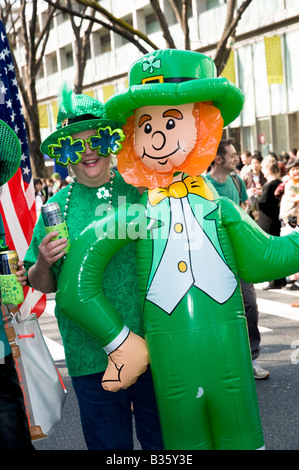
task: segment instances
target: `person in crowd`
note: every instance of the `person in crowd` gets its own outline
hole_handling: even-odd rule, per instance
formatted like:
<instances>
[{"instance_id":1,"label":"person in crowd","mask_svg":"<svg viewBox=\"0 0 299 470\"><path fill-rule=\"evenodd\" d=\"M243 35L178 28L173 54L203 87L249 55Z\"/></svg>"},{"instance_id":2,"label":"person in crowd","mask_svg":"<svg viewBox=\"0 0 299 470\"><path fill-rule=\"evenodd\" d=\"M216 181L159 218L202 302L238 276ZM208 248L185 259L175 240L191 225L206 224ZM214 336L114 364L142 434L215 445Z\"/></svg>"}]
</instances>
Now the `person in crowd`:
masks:
<instances>
[{"instance_id":1,"label":"person in crowd","mask_svg":"<svg viewBox=\"0 0 299 470\"><path fill-rule=\"evenodd\" d=\"M64 188L69 184L67 180L66 179L62 179L60 183L60 190Z\"/></svg>"},{"instance_id":2,"label":"person in crowd","mask_svg":"<svg viewBox=\"0 0 299 470\"><path fill-rule=\"evenodd\" d=\"M248 201L247 212L252 218L256 220L257 212L257 202L262 193L262 189L267 180L266 179L261 170L261 165L263 160L262 156L254 153L252 157L251 164L251 168L243 177L244 182L246 186L248 197Z\"/></svg>"},{"instance_id":3,"label":"person in crowd","mask_svg":"<svg viewBox=\"0 0 299 470\"><path fill-rule=\"evenodd\" d=\"M54 172L51 177L52 181L53 179L52 194L56 194L60 189L61 180L61 176L58 172Z\"/></svg>"},{"instance_id":4,"label":"person in crowd","mask_svg":"<svg viewBox=\"0 0 299 470\"><path fill-rule=\"evenodd\" d=\"M10 344L9 343L4 326L5 317L3 308L1 304L0 323L0 449L13 451L18 450L34 450L31 440L22 390L20 385ZM17 145L12 145L12 141L17 142L17 137L11 129L2 121L0 121L0 131L1 135L0 148L0 163L1 167L0 176L0 187L11 179L19 167L22 153L17 151ZM0 239L1 247L4 251L9 249L6 244L3 222L0 214ZM5 143L10 141L10 146ZM4 460L1 460L4 466Z\"/></svg>"},{"instance_id":5,"label":"person in crowd","mask_svg":"<svg viewBox=\"0 0 299 470\"><path fill-rule=\"evenodd\" d=\"M58 191L49 202L57 202L66 221L71 244L88 225L101 217L106 217L110 209L117 206L119 197L125 198L127 203L135 203L139 201L139 193L137 189L127 184L116 170L111 171L111 155L109 149L112 144L111 136L115 130L122 136L121 123L107 119L102 103L84 94L77 95L64 91L61 97L56 132L50 135L42 145L43 153L49 153L49 149L56 149L58 157L69 163L75 176L71 184ZM136 433L142 449L158 450L163 448L160 426L150 368L145 371L131 387L113 393L104 389L101 383L108 361L106 352L96 339L61 313L60 306L56 303L55 312L64 346L68 370L78 401L82 426L86 443L89 450L133 450L132 404L134 411ZM134 243L130 243L116 254L106 268L104 279L104 285L107 296L119 312L129 329L137 335L143 337L142 318L138 292ZM45 228L41 217L35 228L32 240L23 263L31 286L45 293L55 292L67 246L66 239L53 240L57 232L45 236ZM94 148L91 143L91 135L102 142L98 133L108 126L109 132L106 151L100 147ZM63 144L68 139L77 147L64 154ZM58 136L62 147L57 143ZM62 122L68 124L62 128Z\"/></svg>"},{"instance_id":6,"label":"person in crowd","mask_svg":"<svg viewBox=\"0 0 299 470\"><path fill-rule=\"evenodd\" d=\"M45 178L40 178L42 183L42 193L44 197L44 204L48 199L48 189L47 185L46 180Z\"/></svg>"},{"instance_id":7,"label":"person in crowd","mask_svg":"<svg viewBox=\"0 0 299 470\"><path fill-rule=\"evenodd\" d=\"M258 214L256 221L257 223L263 230L271 235L279 236L280 234L281 223L279 217L279 210L280 200L274 195L277 188L282 182L280 177L281 175L278 160L274 157L269 155L262 161L262 171L265 176L267 181L263 187L262 192L257 204ZM264 288L265 290L272 289L280 289L286 285L286 281L284 277L283 279L277 279L272 281Z\"/></svg>"},{"instance_id":8,"label":"person in crowd","mask_svg":"<svg viewBox=\"0 0 299 470\"><path fill-rule=\"evenodd\" d=\"M299 203L299 158L289 168L286 180L285 181L284 190L283 194L281 198L279 215L282 223L281 230L281 235L286 235L292 231L296 227L296 223ZM287 279L289 285L285 286L285 289L290 290L299 290L299 273L295 274Z\"/></svg>"},{"instance_id":9,"label":"person in crowd","mask_svg":"<svg viewBox=\"0 0 299 470\"><path fill-rule=\"evenodd\" d=\"M251 165L252 155L250 151L248 150L246 150L242 152L240 156L241 161L243 164L242 169L241 167L240 174L242 178L243 178L245 174L251 170Z\"/></svg>"},{"instance_id":10,"label":"person in crowd","mask_svg":"<svg viewBox=\"0 0 299 470\"><path fill-rule=\"evenodd\" d=\"M47 193L48 196L47 201L51 196L52 198L53 192L53 188L54 182L52 178L48 178L46 179Z\"/></svg>"},{"instance_id":11,"label":"person in crowd","mask_svg":"<svg viewBox=\"0 0 299 470\"><path fill-rule=\"evenodd\" d=\"M298 159L297 152L297 148L292 148L289 152L289 156L286 166L287 173L289 170Z\"/></svg>"},{"instance_id":12,"label":"person in crowd","mask_svg":"<svg viewBox=\"0 0 299 470\"><path fill-rule=\"evenodd\" d=\"M227 197L243 207L248 198L245 183L239 175L231 175L235 170L235 165L237 161L236 152L233 139L221 139L215 159L212 163L211 170L205 177L213 184L219 195ZM254 374L256 379L265 379L270 376L270 372L261 367L257 362L260 352L260 345L261 339L258 327L258 316L259 316L254 285L245 282L241 278L240 280L248 328Z\"/></svg>"},{"instance_id":13,"label":"person in crowd","mask_svg":"<svg viewBox=\"0 0 299 470\"><path fill-rule=\"evenodd\" d=\"M46 195L44 190L43 189L43 184L41 179L39 178L34 178L35 199L36 204L36 208L37 216L39 216L41 212L41 208L44 203L45 203L46 199Z\"/></svg>"}]
</instances>

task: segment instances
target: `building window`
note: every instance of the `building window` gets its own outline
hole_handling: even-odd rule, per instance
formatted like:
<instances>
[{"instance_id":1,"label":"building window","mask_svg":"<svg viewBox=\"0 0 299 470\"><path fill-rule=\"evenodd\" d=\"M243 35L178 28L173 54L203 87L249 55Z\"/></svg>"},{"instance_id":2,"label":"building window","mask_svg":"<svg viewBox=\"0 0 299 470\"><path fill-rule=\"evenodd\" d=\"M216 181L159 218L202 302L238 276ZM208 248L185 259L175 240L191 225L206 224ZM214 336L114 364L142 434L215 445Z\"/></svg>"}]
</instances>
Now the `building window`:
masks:
<instances>
[{"instance_id":1,"label":"building window","mask_svg":"<svg viewBox=\"0 0 299 470\"><path fill-rule=\"evenodd\" d=\"M63 70L73 66L74 64L74 60L73 55L72 46L70 43L69 45L65 47L60 49L60 53L61 69Z\"/></svg>"},{"instance_id":2,"label":"building window","mask_svg":"<svg viewBox=\"0 0 299 470\"><path fill-rule=\"evenodd\" d=\"M106 34L102 36L101 36L100 40L101 48L101 52L103 53L111 51L111 43L110 34Z\"/></svg>"},{"instance_id":3,"label":"building window","mask_svg":"<svg viewBox=\"0 0 299 470\"><path fill-rule=\"evenodd\" d=\"M289 147L291 148L295 148L299 149L299 112L295 113L293 113L288 115L289 134L290 138ZM288 148L287 151L289 150Z\"/></svg>"},{"instance_id":4,"label":"building window","mask_svg":"<svg viewBox=\"0 0 299 470\"><path fill-rule=\"evenodd\" d=\"M146 16L145 20L146 26L146 33L147 35L160 31L160 25L154 14L149 14L151 15Z\"/></svg>"},{"instance_id":5,"label":"building window","mask_svg":"<svg viewBox=\"0 0 299 470\"><path fill-rule=\"evenodd\" d=\"M50 75L51 75L57 72L58 70L57 59L56 52L53 52L46 57L46 62L47 74Z\"/></svg>"}]
</instances>

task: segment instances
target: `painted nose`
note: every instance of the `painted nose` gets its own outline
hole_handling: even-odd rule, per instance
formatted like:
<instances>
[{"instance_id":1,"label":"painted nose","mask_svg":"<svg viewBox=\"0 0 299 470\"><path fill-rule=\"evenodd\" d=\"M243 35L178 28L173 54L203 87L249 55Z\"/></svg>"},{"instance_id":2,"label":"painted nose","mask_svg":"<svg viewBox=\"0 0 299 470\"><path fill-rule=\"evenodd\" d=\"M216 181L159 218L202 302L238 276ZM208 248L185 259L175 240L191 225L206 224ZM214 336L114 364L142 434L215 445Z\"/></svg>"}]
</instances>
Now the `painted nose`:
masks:
<instances>
[{"instance_id":1,"label":"painted nose","mask_svg":"<svg viewBox=\"0 0 299 470\"><path fill-rule=\"evenodd\" d=\"M152 146L156 151L160 150L164 147L166 142L166 138L163 132L159 131L155 131L152 136L153 144L152 142Z\"/></svg>"}]
</instances>

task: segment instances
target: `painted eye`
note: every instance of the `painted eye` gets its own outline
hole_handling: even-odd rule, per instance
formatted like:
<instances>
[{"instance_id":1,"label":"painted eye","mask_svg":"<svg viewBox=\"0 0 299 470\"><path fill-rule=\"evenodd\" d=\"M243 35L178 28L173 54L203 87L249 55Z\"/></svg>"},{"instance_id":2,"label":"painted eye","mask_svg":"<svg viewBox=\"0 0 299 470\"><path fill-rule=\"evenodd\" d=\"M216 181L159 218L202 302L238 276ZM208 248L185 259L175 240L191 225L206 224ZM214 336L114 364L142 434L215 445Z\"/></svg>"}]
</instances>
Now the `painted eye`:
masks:
<instances>
[{"instance_id":1,"label":"painted eye","mask_svg":"<svg viewBox=\"0 0 299 470\"><path fill-rule=\"evenodd\" d=\"M147 123L144 129L144 131L147 135L148 134L152 131L152 128L150 124L148 123Z\"/></svg>"},{"instance_id":2,"label":"painted eye","mask_svg":"<svg viewBox=\"0 0 299 470\"><path fill-rule=\"evenodd\" d=\"M173 119L169 119L167 122L166 127L167 130L170 130L174 128L175 126L175 121Z\"/></svg>"}]
</instances>

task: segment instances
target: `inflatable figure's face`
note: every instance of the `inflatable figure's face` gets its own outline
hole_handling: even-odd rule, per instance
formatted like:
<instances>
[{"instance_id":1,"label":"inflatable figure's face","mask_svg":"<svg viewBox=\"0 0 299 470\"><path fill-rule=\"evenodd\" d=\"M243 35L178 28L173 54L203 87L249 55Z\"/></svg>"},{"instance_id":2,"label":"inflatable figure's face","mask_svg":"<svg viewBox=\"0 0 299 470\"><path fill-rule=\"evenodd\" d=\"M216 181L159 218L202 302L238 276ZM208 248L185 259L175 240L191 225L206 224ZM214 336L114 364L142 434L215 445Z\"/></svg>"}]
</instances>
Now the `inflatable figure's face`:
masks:
<instances>
[{"instance_id":1,"label":"inflatable figure's face","mask_svg":"<svg viewBox=\"0 0 299 470\"><path fill-rule=\"evenodd\" d=\"M195 118L192 112L194 104L190 103L182 105L174 106L147 106L137 109L135 113L135 152L145 166L152 170L160 172L167 172L180 165L184 162L196 143L197 133Z\"/></svg>"}]
</instances>

